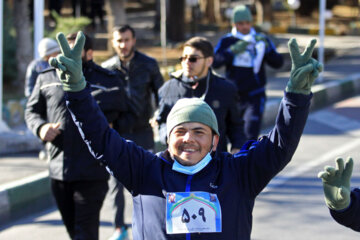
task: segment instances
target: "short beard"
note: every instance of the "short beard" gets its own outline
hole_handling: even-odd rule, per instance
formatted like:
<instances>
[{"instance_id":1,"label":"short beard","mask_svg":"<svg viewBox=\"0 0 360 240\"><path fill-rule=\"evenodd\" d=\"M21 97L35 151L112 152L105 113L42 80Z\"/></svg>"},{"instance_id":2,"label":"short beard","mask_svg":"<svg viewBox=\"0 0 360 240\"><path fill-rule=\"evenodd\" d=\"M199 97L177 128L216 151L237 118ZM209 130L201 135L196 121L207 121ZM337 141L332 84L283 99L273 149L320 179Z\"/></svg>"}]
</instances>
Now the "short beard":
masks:
<instances>
[{"instance_id":1,"label":"short beard","mask_svg":"<svg viewBox=\"0 0 360 240\"><path fill-rule=\"evenodd\" d=\"M132 47L129 52L129 54L125 56L126 55L120 56L122 55L119 55L121 60L126 60L130 58L133 54L135 50L135 47Z\"/></svg>"}]
</instances>

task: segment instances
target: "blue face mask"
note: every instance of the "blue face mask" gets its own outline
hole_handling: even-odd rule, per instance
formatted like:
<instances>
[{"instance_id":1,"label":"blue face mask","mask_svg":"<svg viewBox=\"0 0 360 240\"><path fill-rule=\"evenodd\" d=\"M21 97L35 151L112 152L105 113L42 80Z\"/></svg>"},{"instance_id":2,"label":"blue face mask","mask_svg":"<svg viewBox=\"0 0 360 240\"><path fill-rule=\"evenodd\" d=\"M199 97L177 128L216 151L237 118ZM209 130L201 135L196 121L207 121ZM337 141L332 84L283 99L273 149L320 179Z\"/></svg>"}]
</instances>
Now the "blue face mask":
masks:
<instances>
[{"instance_id":1,"label":"blue face mask","mask_svg":"<svg viewBox=\"0 0 360 240\"><path fill-rule=\"evenodd\" d=\"M195 174L205 168L212 159L210 152L203 158L203 159L196 164L192 166L187 166L181 165L175 158L172 168L172 170L189 175L191 175Z\"/></svg>"}]
</instances>

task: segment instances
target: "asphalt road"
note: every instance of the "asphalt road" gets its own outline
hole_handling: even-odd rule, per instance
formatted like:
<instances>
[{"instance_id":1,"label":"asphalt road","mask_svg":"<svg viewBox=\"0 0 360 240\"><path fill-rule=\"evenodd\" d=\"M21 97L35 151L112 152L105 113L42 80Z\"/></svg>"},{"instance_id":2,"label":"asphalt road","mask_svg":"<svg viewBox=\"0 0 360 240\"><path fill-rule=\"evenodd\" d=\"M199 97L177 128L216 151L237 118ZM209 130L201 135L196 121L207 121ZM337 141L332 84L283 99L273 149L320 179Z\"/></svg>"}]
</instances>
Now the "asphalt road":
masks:
<instances>
[{"instance_id":1,"label":"asphalt road","mask_svg":"<svg viewBox=\"0 0 360 240\"><path fill-rule=\"evenodd\" d=\"M347 239L345 240L359 239L359 234L337 224L330 216L329 212L324 203L321 180L317 178L317 173L322 170L325 165L335 166L335 158L339 156L345 158L352 155L355 163L352 180L352 186L360 187L360 158L359 154L360 144L360 96L337 103L330 107L314 112L309 116L306 127L297 150L291 162L268 186L258 198L255 204L252 239L260 240L279 240L284 239L301 240L306 239L323 240Z\"/></svg>"},{"instance_id":2,"label":"asphalt road","mask_svg":"<svg viewBox=\"0 0 360 240\"><path fill-rule=\"evenodd\" d=\"M321 181L317 177L317 173L322 170L325 165L334 165L334 159L338 156L346 157L350 155L355 159L354 171L352 181L352 186L360 186L360 158L358 149L360 149L360 95L316 112L311 113L297 151L292 161L268 186L258 198L255 204L252 239L257 240L276 240L287 239L298 240L309 239L319 240L324 239L328 240L343 239L350 240L359 238L359 234L338 224L332 220L323 200ZM10 225L0 233L0 239L50 239L55 240L68 239L67 235L60 219L60 215L56 209L51 209L40 214L29 216ZM111 206L111 202L107 199L102 210L101 217L100 240L107 239L112 233L112 224L113 212ZM131 223L131 202L130 195L127 196L126 222Z\"/></svg>"}]
</instances>

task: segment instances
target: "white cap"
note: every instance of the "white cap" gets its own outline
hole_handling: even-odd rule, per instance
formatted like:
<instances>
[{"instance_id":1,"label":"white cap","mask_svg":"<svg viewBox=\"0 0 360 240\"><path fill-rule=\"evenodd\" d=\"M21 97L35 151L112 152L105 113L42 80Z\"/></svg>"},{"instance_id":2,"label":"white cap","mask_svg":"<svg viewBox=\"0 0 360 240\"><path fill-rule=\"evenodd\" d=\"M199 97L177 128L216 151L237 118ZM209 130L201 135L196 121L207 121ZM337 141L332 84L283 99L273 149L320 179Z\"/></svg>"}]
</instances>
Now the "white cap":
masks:
<instances>
[{"instance_id":1,"label":"white cap","mask_svg":"<svg viewBox=\"0 0 360 240\"><path fill-rule=\"evenodd\" d=\"M53 53L60 52L60 49L58 43L54 40L50 38L44 38L39 42L38 47L38 52L41 58L45 58L44 57L49 55Z\"/></svg>"}]
</instances>

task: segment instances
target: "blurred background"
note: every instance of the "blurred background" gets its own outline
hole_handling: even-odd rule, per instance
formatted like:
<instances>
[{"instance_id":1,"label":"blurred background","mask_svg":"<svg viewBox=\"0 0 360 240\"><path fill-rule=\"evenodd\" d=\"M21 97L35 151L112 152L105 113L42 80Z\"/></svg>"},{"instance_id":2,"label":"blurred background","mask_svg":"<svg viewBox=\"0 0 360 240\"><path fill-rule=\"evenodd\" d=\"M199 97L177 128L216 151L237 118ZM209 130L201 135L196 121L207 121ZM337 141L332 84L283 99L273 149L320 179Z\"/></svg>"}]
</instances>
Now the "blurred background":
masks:
<instances>
[{"instance_id":1,"label":"blurred background","mask_svg":"<svg viewBox=\"0 0 360 240\"><path fill-rule=\"evenodd\" d=\"M359 0L323 0L319 1L305 0L244 0L240 1L230 0L65 0L4 0L3 5L3 75L2 119L8 126L13 127L24 124L23 113L25 103L24 92L24 80L27 66L37 53L35 40L44 37L55 38L56 33L61 31L66 34L78 30L82 30L95 39L95 62L100 63L114 54L110 41L112 28L117 25L130 24L136 31L138 49L157 59L166 81L170 72L176 70L183 41L191 37L197 35L205 36L215 45L220 36L228 32L231 26L230 17L232 8L238 4L245 4L250 7L254 17L254 23L257 29L273 37L276 46L280 41L276 34L294 34L319 35L321 3L326 2L321 16L324 22L324 34L328 36L359 36ZM41 26L33 19L37 17L42 19ZM325 54L325 59L332 53L330 48ZM36 28L42 37L34 35Z\"/></svg>"}]
</instances>

